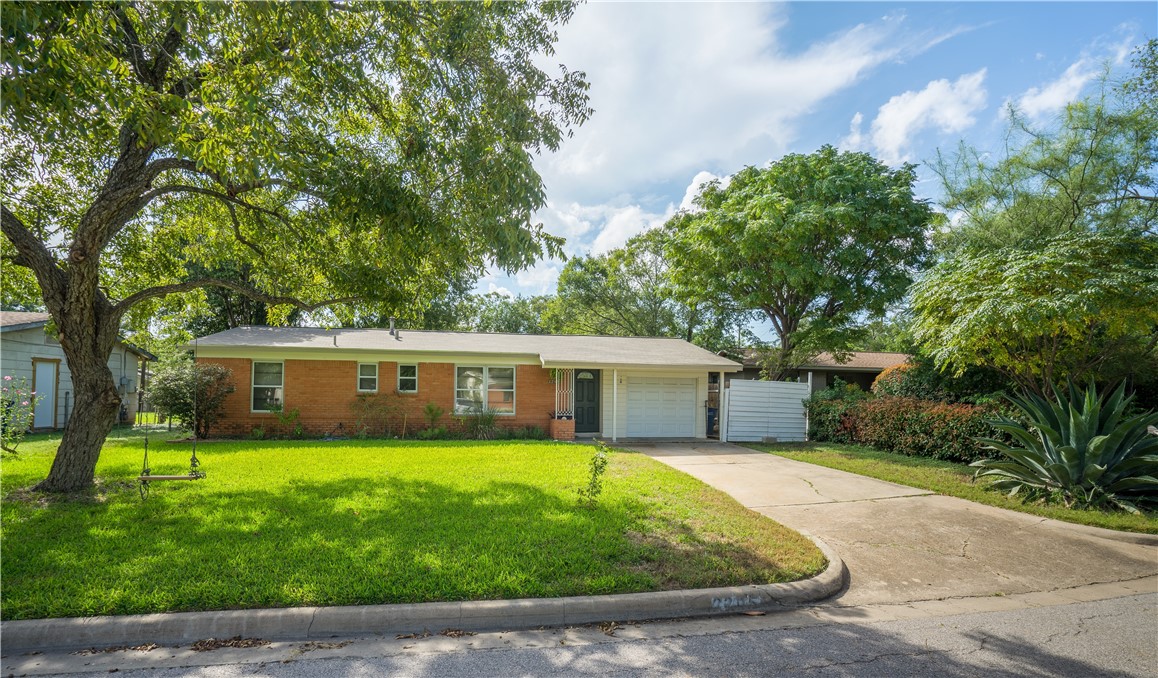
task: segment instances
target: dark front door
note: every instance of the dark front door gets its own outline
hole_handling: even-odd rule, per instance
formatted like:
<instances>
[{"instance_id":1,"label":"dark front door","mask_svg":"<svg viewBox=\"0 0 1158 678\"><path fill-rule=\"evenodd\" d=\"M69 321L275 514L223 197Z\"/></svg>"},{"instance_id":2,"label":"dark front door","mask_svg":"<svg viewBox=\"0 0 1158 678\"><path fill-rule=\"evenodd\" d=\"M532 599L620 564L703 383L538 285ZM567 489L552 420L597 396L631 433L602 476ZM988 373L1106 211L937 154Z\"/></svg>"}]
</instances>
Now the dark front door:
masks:
<instances>
[{"instance_id":1,"label":"dark front door","mask_svg":"<svg viewBox=\"0 0 1158 678\"><path fill-rule=\"evenodd\" d=\"M575 433L600 433L599 412L599 370L576 370L575 375Z\"/></svg>"}]
</instances>

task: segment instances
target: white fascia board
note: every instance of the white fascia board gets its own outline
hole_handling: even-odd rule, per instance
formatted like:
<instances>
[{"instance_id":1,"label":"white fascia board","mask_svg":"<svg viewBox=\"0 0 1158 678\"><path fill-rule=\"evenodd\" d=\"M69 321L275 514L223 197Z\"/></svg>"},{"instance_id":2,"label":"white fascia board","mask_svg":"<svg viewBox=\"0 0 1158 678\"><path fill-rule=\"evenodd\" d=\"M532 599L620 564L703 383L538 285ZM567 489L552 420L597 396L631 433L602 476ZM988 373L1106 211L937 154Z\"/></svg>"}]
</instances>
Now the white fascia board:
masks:
<instances>
[{"instance_id":1,"label":"white fascia board","mask_svg":"<svg viewBox=\"0 0 1158 678\"><path fill-rule=\"evenodd\" d=\"M737 372L742 371L743 367L736 365L731 366L686 364L670 365L643 365L636 363L617 363L593 361L562 361L542 360L542 367L550 369L617 369L634 371L665 372L677 371L682 372Z\"/></svg>"}]
</instances>

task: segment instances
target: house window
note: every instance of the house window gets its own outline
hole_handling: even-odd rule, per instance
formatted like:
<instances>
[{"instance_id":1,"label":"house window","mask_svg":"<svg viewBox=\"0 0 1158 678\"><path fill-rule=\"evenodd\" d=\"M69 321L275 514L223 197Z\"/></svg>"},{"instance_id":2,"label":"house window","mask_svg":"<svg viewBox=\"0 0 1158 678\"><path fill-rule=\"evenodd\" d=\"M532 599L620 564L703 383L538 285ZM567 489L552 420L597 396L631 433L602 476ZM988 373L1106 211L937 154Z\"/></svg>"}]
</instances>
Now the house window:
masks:
<instances>
[{"instance_id":1,"label":"house window","mask_svg":"<svg viewBox=\"0 0 1158 678\"><path fill-rule=\"evenodd\" d=\"M283 364L279 362L254 362L252 374L252 412L271 412L274 406L282 404L284 395Z\"/></svg>"},{"instance_id":2,"label":"house window","mask_svg":"<svg viewBox=\"0 0 1158 678\"><path fill-rule=\"evenodd\" d=\"M418 391L418 374L417 365L398 365L398 380L397 391L407 393L413 393Z\"/></svg>"},{"instance_id":3,"label":"house window","mask_svg":"<svg viewBox=\"0 0 1158 678\"><path fill-rule=\"evenodd\" d=\"M360 392L376 392L378 389L378 367L377 363L363 363L358 365L358 379L357 390Z\"/></svg>"},{"instance_id":4,"label":"house window","mask_svg":"<svg viewBox=\"0 0 1158 678\"><path fill-rule=\"evenodd\" d=\"M515 367L459 366L456 370L455 412L467 412L473 409L487 408L503 414L513 415L515 411Z\"/></svg>"}]
</instances>

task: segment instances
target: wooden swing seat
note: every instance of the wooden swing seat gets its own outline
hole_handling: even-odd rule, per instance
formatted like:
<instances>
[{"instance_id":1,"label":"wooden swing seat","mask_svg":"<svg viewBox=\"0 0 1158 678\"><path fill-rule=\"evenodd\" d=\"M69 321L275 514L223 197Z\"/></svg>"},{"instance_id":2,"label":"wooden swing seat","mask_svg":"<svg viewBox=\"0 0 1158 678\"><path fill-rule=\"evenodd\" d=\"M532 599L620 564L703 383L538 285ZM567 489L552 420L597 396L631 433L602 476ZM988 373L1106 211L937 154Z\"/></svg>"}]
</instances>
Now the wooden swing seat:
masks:
<instances>
[{"instance_id":1,"label":"wooden swing seat","mask_svg":"<svg viewBox=\"0 0 1158 678\"><path fill-rule=\"evenodd\" d=\"M198 480L203 478L203 475L193 475L140 475L137 480L145 482L160 481L171 481L194 480Z\"/></svg>"}]
</instances>

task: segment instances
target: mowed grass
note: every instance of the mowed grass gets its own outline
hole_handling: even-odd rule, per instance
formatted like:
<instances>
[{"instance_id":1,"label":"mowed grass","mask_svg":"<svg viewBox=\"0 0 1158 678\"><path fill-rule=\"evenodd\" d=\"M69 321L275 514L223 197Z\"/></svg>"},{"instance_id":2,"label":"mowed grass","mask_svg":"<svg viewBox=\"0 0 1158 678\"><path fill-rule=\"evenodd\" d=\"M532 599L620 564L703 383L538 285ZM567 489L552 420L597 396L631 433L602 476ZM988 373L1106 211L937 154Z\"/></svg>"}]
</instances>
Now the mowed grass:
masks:
<instances>
[{"instance_id":1,"label":"mowed grass","mask_svg":"<svg viewBox=\"0 0 1158 678\"><path fill-rule=\"evenodd\" d=\"M90 496L58 501L25 490L48 473L58 437L27 440L17 458L5 457L0 468L2 500L2 618L11 619L241 608L392 603L602 594L798 580L823 570L825 557L804 537L743 507L728 496L638 453L614 453L596 509L581 507L576 490L586 481L591 446L548 442L474 442L320 441L207 443L197 447L207 478L194 482L155 483L148 501L142 501L132 480L141 470L142 441L137 434L114 433L104 448L97 470L101 488ZM154 435L149 451L153 474L183 473L188 467L189 445L159 443Z\"/></svg>"},{"instance_id":2,"label":"mowed grass","mask_svg":"<svg viewBox=\"0 0 1158 678\"><path fill-rule=\"evenodd\" d=\"M1027 503L991 487L991 479L983 478L973 481L974 469L966 465L920 457L911 457L865 447L832 443L782 443L778 444L747 444L751 448L776 454L787 458L846 471L981 503L1063 521L1118 530L1146 533L1158 533L1158 515L1151 513L1136 514L1067 508L1059 504Z\"/></svg>"}]
</instances>

